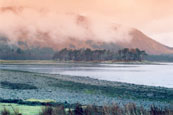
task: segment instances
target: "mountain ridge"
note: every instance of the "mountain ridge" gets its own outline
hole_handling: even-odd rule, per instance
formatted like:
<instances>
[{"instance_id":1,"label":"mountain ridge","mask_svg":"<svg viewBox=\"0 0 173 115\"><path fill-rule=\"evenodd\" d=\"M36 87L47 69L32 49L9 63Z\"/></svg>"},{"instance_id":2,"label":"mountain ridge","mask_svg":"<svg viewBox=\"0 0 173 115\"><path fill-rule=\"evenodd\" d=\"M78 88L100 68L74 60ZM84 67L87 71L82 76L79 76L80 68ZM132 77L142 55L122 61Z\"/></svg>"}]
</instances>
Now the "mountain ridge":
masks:
<instances>
[{"instance_id":1,"label":"mountain ridge","mask_svg":"<svg viewBox=\"0 0 173 115\"><path fill-rule=\"evenodd\" d=\"M30 11L32 9L26 7L9 6L5 7L0 7L0 15L2 15L9 12L14 18L17 17L13 26L13 20L9 21L13 28L9 28L5 31L0 31L7 39L8 45L12 44L25 49L35 47L40 47L42 48L47 47L52 48L55 50L60 50L64 48L79 49L83 48L98 49L117 50L125 48L138 48L145 51L150 54L158 55L163 54L173 54L173 49L156 41L149 37L139 30L132 28L127 27L102 18L96 20L96 19L87 15L72 13L59 14L55 12L50 15L49 14L47 10L45 14L41 12L43 14L39 20L34 19L31 21L25 20L26 17L28 19L27 15L24 15L26 9ZM33 10L31 11L36 13L34 14L39 16L40 10ZM20 24L21 19L23 22ZM26 22L29 22L29 26ZM36 25L38 21L39 25ZM44 25L46 21L47 25ZM1 27L0 30L4 30Z\"/></svg>"}]
</instances>

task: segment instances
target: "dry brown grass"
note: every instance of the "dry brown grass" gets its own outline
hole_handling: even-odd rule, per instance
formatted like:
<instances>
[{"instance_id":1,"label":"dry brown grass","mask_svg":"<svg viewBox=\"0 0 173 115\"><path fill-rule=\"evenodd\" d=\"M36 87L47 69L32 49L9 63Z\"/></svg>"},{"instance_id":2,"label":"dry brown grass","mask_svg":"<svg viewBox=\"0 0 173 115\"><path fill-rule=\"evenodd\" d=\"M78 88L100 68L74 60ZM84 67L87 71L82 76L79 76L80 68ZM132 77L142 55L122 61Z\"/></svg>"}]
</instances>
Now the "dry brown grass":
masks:
<instances>
[{"instance_id":1,"label":"dry brown grass","mask_svg":"<svg viewBox=\"0 0 173 115\"><path fill-rule=\"evenodd\" d=\"M173 115L173 110L169 109L161 109L157 107L153 106L148 110L143 108L144 107L136 107L136 105L132 103L128 103L130 104L124 105L124 107L121 107L115 104L116 105L108 106L102 106L104 107L94 106L92 105L84 107L80 105L76 105L76 107L72 110L65 111L63 107L60 107L52 109L53 113L51 114L51 112L47 113L43 111L39 114L41 115ZM49 109L52 107L47 107L47 109Z\"/></svg>"}]
</instances>

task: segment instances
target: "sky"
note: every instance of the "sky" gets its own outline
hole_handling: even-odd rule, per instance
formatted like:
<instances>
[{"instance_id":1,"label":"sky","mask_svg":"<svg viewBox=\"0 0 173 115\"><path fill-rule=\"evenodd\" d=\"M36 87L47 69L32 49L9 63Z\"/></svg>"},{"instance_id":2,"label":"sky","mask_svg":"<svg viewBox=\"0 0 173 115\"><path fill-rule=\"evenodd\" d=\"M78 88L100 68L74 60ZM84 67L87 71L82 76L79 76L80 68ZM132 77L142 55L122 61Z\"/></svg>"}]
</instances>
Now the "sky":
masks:
<instances>
[{"instance_id":1,"label":"sky","mask_svg":"<svg viewBox=\"0 0 173 115\"><path fill-rule=\"evenodd\" d=\"M94 17L93 19L97 21L102 20L108 20L117 24L121 24L129 27L133 27L139 29L147 35L156 40L166 45L173 47L173 0L0 0L0 8L7 8L12 6L19 9L16 10L16 12L24 7L27 8L22 15L24 17L23 20L20 18L12 15L8 12L7 14L0 14L1 19L0 20L0 30L7 30L10 26L12 29L12 23L16 24L15 26L19 25L22 26L22 22L29 25L31 21L40 20L44 20L39 26L41 28L49 28L54 26L47 22L46 18L44 19L44 15L45 16L49 17L49 21L56 21L57 18L54 17L55 13L62 14L80 14L92 17ZM40 12L39 16L33 11L38 11ZM48 16L44 14L49 13ZM68 18L67 16L63 18ZM98 32L104 32L103 31ZM15 14L18 15L20 14Z\"/></svg>"}]
</instances>

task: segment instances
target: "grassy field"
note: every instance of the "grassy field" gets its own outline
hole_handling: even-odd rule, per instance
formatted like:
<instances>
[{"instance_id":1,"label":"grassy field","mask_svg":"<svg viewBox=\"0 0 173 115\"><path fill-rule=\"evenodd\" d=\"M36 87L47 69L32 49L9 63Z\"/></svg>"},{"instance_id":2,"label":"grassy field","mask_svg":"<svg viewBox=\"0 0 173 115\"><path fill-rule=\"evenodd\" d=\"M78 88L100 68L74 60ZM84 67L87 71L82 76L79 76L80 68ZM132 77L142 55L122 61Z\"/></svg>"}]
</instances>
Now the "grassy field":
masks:
<instances>
[{"instance_id":1,"label":"grassy field","mask_svg":"<svg viewBox=\"0 0 173 115\"><path fill-rule=\"evenodd\" d=\"M11 114L12 112L12 114L16 112L21 113L23 115L38 115L42 110L45 106L45 105L41 105L41 103L44 104L43 103L47 104L45 103L55 103L55 101L53 100L49 100L33 99L28 99L26 100L22 100L22 103L24 104L14 103L9 103L11 102L7 103L0 103L0 111L3 111L4 109L4 108L10 111ZM36 104L33 104L34 103Z\"/></svg>"},{"instance_id":2,"label":"grassy field","mask_svg":"<svg viewBox=\"0 0 173 115\"><path fill-rule=\"evenodd\" d=\"M77 104L72 108L67 108L63 106L65 105L51 106L29 106L16 104L8 103L0 103L0 113L2 113L2 115L173 115L173 109L171 108L159 108L155 106L152 106L148 109L146 109L141 106L142 107L137 107L135 104L131 103L125 104L127 105L120 106L116 104L114 104L110 106L105 105L105 106L86 105L85 106L78 104Z\"/></svg>"},{"instance_id":3,"label":"grassy field","mask_svg":"<svg viewBox=\"0 0 173 115\"><path fill-rule=\"evenodd\" d=\"M17 110L19 113L22 113L22 115L38 115L38 113L42 110L42 106L34 106L22 105L10 103L0 103L0 111L1 111L5 108L11 112L9 113L15 113L13 112Z\"/></svg>"},{"instance_id":4,"label":"grassy field","mask_svg":"<svg viewBox=\"0 0 173 115\"><path fill-rule=\"evenodd\" d=\"M80 92L91 94L99 94L111 97L117 97L121 98L137 100L137 99L153 101L158 101L170 103L173 103L173 90L171 89L162 88L156 87L149 87L137 85L129 84L121 84L117 87L109 86L102 86L92 85L80 83L76 83L69 81L65 81L59 80L58 83L54 84L51 85L55 87L60 87L66 89L68 89L74 91L74 90Z\"/></svg>"}]
</instances>

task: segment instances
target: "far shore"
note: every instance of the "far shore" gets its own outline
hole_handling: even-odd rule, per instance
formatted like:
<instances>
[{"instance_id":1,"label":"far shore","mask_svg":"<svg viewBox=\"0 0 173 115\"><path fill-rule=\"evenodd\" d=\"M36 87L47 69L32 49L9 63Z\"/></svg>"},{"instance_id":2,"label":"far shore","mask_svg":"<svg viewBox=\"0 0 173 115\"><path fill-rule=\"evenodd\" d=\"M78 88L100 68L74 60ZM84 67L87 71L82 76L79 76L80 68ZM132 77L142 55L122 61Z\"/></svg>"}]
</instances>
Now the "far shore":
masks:
<instances>
[{"instance_id":1,"label":"far shore","mask_svg":"<svg viewBox=\"0 0 173 115\"><path fill-rule=\"evenodd\" d=\"M154 62L143 60L145 61L115 61L117 60L113 61L65 61L49 60L0 60L0 64L59 64L72 63L73 65L73 63L77 64L75 63L80 64L141 64L146 65L144 64L155 65L159 65L165 62Z\"/></svg>"}]
</instances>

